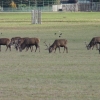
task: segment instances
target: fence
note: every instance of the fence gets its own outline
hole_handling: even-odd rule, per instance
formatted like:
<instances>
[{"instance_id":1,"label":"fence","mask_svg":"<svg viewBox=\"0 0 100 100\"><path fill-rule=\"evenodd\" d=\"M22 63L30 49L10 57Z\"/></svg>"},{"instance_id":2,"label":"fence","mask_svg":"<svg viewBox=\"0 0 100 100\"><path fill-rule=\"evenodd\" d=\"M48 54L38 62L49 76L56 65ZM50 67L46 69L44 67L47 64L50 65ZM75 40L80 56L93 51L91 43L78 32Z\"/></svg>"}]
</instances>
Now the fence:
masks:
<instances>
[{"instance_id":1,"label":"fence","mask_svg":"<svg viewBox=\"0 0 100 100\"><path fill-rule=\"evenodd\" d=\"M52 6L53 4L57 4L59 3L55 0L44 0L38 1L40 0L36 1L38 0L24 0L24 3L23 0L19 0L18 2L14 2L13 0L8 1L10 2L5 2L2 0L0 0L0 11L9 12L26 12L38 9L42 11L52 11Z\"/></svg>"},{"instance_id":2,"label":"fence","mask_svg":"<svg viewBox=\"0 0 100 100\"><path fill-rule=\"evenodd\" d=\"M82 3L78 4L78 11L100 11L100 2L95 2L91 3Z\"/></svg>"},{"instance_id":3,"label":"fence","mask_svg":"<svg viewBox=\"0 0 100 100\"><path fill-rule=\"evenodd\" d=\"M65 11L75 11L73 12L78 11L78 5L76 4L63 4L62 6L62 10Z\"/></svg>"},{"instance_id":4,"label":"fence","mask_svg":"<svg viewBox=\"0 0 100 100\"><path fill-rule=\"evenodd\" d=\"M18 2L16 7L7 7L4 5L8 5L5 3L0 1L0 11L3 12L31 12L33 10L41 10L43 12L52 12L54 7L53 5L59 5L55 3L54 0L51 0L51 2L47 2L42 4L37 4L37 5L33 2L27 2L29 3L24 2L24 3L20 1L19 4ZM60 8L59 10L58 7L56 11L100 11L100 2L94 2L92 3L83 3L69 4L62 4L62 9Z\"/></svg>"},{"instance_id":5,"label":"fence","mask_svg":"<svg viewBox=\"0 0 100 100\"><path fill-rule=\"evenodd\" d=\"M43 7L26 7L16 8L6 7L4 8L0 7L0 11L3 12L31 12L33 10L41 10L43 12L51 12L52 10L52 6L45 6Z\"/></svg>"},{"instance_id":6,"label":"fence","mask_svg":"<svg viewBox=\"0 0 100 100\"><path fill-rule=\"evenodd\" d=\"M70 12L75 11L73 12L82 11L100 11L100 2L94 2L92 3L82 3L68 4L54 5L53 6L53 11L65 11Z\"/></svg>"}]
</instances>

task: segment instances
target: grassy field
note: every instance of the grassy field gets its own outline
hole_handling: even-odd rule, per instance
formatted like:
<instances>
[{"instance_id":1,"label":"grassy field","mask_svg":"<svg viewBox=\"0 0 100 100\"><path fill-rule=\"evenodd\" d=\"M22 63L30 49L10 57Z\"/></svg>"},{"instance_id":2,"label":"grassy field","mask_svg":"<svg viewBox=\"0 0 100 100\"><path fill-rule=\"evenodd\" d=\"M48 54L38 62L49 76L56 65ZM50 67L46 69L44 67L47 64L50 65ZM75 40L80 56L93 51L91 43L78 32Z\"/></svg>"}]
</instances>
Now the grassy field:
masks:
<instances>
[{"instance_id":1,"label":"grassy field","mask_svg":"<svg viewBox=\"0 0 100 100\"><path fill-rule=\"evenodd\" d=\"M1 38L6 37L11 38L16 36L27 37L36 37L40 38L40 47L41 51L39 54L38 49L36 53L31 51L25 52L25 50L22 52L17 52L12 46L12 50L10 53L9 49L6 53L5 51L6 47L4 46L1 47L0 58L0 100L99 100L100 98L100 55L98 51L97 51L95 47L94 50L87 50L85 46L85 40L88 44L92 37L96 36L100 36L100 13L94 12L84 13L86 12L70 13L62 12L58 13L42 13L42 23L41 25L37 24L35 25L31 24L31 13L0 13L0 32L0 36ZM46 50L46 47L43 42L46 41L48 45L53 43L54 40L59 38L59 33L62 33L62 36L60 38L64 38L68 40L68 53L61 53L58 52L49 54L50 53ZM55 36L54 33L58 33ZM60 50L63 52L63 48Z\"/></svg>"}]
</instances>

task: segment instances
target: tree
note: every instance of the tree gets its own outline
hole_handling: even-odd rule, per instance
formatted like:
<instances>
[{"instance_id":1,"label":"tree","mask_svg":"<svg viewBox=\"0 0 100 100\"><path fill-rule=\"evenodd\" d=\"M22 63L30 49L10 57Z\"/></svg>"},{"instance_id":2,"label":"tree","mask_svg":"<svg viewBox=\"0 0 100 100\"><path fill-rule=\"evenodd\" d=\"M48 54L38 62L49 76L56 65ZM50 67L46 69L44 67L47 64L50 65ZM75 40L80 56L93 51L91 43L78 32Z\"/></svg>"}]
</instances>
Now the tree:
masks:
<instances>
[{"instance_id":1,"label":"tree","mask_svg":"<svg viewBox=\"0 0 100 100\"><path fill-rule=\"evenodd\" d=\"M10 4L12 8L16 8L16 4L13 0Z\"/></svg>"},{"instance_id":2,"label":"tree","mask_svg":"<svg viewBox=\"0 0 100 100\"><path fill-rule=\"evenodd\" d=\"M100 0L91 0L91 2L100 2Z\"/></svg>"},{"instance_id":3,"label":"tree","mask_svg":"<svg viewBox=\"0 0 100 100\"><path fill-rule=\"evenodd\" d=\"M68 3L77 3L79 1L77 0L69 0Z\"/></svg>"},{"instance_id":4,"label":"tree","mask_svg":"<svg viewBox=\"0 0 100 100\"><path fill-rule=\"evenodd\" d=\"M15 6L19 6L17 5L22 3L26 5L29 5L29 1L31 6L32 5L33 7L33 5L40 6L46 6L56 4L61 4L59 3L63 0L13 0L13 3L12 0L3 0L1 2L3 1L3 6L6 7L14 7L14 3L15 4L17 4ZM68 3L77 3L78 0L64 0ZM95 1L100 1L100 0L92 0ZM13 6L9 5L11 4L11 1Z\"/></svg>"}]
</instances>

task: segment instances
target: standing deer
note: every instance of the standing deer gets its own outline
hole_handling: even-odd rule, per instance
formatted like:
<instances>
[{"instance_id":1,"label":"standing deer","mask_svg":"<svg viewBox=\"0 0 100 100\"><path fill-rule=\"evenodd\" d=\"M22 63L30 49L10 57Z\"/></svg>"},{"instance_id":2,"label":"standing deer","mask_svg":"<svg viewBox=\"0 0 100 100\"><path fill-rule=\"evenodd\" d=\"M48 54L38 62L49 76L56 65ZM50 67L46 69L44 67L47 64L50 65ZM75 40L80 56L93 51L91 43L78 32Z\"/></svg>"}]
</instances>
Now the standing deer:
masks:
<instances>
[{"instance_id":1,"label":"standing deer","mask_svg":"<svg viewBox=\"0 0 100 100\"><path fill-rule=\"evenodd\" d=\"M8 38L0 38L0 52L1 50L1 45L6 45L7 48L6 49L7 52L8 47L11 52L11 43L10 45L11 40Z\"/></svg>"},{"instance_id":2,"label":"standing deer","mask_svg":"<svg viewBox=\"0 0 100 100\"><path fill-rule=\"evenodd\" d=\"M63 54L66 48L66 53L68 53L68 49L66 45L67 45L67 40L65 39L56 39L51 46L49 46L45 43L47 42L44 42L47 47L47 51L48 49L50 54L53 50L55 50L54 53L55 53L57 48L59 48L59 53L62 53L60 51L60 47L64 47L64 49Z\"/></svg>"},{"instance_id":3,"label":"standing deer","mask_svg":"<svg viewBox=\"0 0 100 100\"><path fill-rule=\"evenodd\" d=\"M88 45L87 46L86 41L85 43L88 51L89 50L92 48L92 51L95 45L98 51L100 48L100 37L93 37ZM98 45L99 43L99 49L98 47L97 43Z\"/></svg>"}]
</instances>

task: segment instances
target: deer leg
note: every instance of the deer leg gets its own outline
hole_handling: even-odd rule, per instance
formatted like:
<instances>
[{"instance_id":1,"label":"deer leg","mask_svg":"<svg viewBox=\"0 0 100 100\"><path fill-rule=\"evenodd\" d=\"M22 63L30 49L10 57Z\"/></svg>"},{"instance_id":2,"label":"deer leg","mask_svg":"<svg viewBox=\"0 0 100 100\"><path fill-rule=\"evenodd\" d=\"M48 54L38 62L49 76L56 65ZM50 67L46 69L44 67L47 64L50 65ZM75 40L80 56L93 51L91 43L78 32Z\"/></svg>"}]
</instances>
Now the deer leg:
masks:
<instances>
[{"instance_id":1,"label":"deer leg","mask_svg":"<svg viewBox=\"0 0 100 100\"><path fill-rule=\"evenodd\" d=\"M39 50L40 53L40 46L38 46Z\"/></svg>"},{"instance_id":2,"label":"deer leg","mask_svg":"<svg viewBox=\"0 0 100 100\"><path fill-rule=\"evenodd\" d=\"M99 51L99 55L100 53L100 48L98 49Z\"/></svg>"},{"instance_id":3,"label":"deer leg","mask_svg":"<svg viewBox=\"0 0 100 100\"><path fill-rule=\"evenodd\" d=\"M36 46L38 49L39 47L39 53L40 51L40 47L38 43Z\"/></svg>"},{"instance_id":4,"label":"deer leg","mask_svg":"<svg viewBox=\"0 0 100 100\"><path fill-rule=\"evenodd\" d=\"M37 50L37 45L35 51L36 53Z\"/></svg>"},{"instance_id":5,"label":"deer leg","mask_svg":"<svg viewBox=\"0 0 100 100\"><path fill-rule=\"evenodd\" d=\"M26 51L30 50L29 49L29 47L32 53L31 46L26 46Z\"/></svg>"},{"instance_id":6,"label":"deer leg","mask_svg":"<svg viewBox=\"0 0 100 100\"><path fill-rule=\"evenodd\" d=\"M35 45L36 49L35 48L35 53L38 47L39 49L39 53L40 51L40 46L39 45Z\"/></svg>"},{"instance_id":7,"label":"deer leg","mask_svg":"<svg viewBox=\"0 0 100 100\"><path fill-rule=\"evenodd\" d=\"M98 51L98 46L96 42L96 48Z\"/></svg>"},{"instance_id":8,"label":"deer leg","mask_svg":"<svg viewBox=\"0 0 100 100\"><path fill-rule=\"evenodd\" d=\"M31 53L33 50L33 46L30 46Z\"/></svg>"},{"instance_id":9,"label":"deer leg","mask_svg":"<svg viewBox=\"0 0 100 100\"><path fill-rule=\"evenodd\" d=\"M9 46L5 46L7 47L5 51L7 51L8 47Z\"/></svg>"},{"instance_id":10,"label":"deer leg","mask_svg":"<svg viewBox=\"0 0 100 100\"><path fill-rule=\"evenodd\" d=\"M99 42L99 46L97 50L100 50L100 44Z\"/></svg>"},{"instance_id":11,"label":"deer leg","mask_svg":"<svg viewBox=\"0 0 100 100\"><path fill-rule=\"evenodd\" d=\"M59 49L59 53L62 53L60 51L60 47L58 47Z\"/></svg>"},{"instance_id":12,"label":"deer leg","mask_svg":"<svg viewBox=\"0 0 100 100\"><path fill-rule=\"evenodd\" d=\"M0 52L1 50L1 44L0 46Z\"/></svg>"},{"instance_id":13,"label":"deer leg","mask_svg":"<svg viewBox=\"0 0 100 100\"><path fill-rule=\"evenodd\" d=\"M54 52L55 53L57 48L56 47Z\"/></svg>"},{"instance_id":14,"label":"deer leg","mask_svg":"<svg viewBox=\"0 0 100 100\"><path fill-rule=\"evenodd\" d=\"M94 46L93 44L92 49L93 51Z\"/></svg>"},{"instance_id":15,"label":"deer leg","mask_svg":"<svg viewBox=\"0 0 100 100\"><path fill-rule=\"evenodd\" d=\"M66 46L66 53L68 53L68 48Z\"/></svg>"},{"instance_id":16,"label":"deer leg","mask_svg":"<svg viewBox=\"0 0 100 100\"><path fill-rule=\"evenodd\" d=\"M18 51L18 47L15 47L16 51Z\"/></svg>"},{"instance_id":17,"label":"deer leg","mask_svg":"<svg viewBox=\"0 0 100 100\"><path fill-rule=\"evenodd\" d=\"M16 44L14 44L14 50L15 48L17 52L18 50L18 45Z\"/></svg>"},{"instance_id":18,"label":"deer leg","mask_svg":"<svg viewBox=\"0 0 100 100\"><path fill-rule=\"evenodd\" d=\"M100 42L99 44L99 48L96 50L99 50L99 55L100 53Z\"/></svg>"},{"instance_id":19,"label":"deer leg","mask_svg":"<svg viewBox=\"0 0 100 100\"><path fill-rule=\"evenodd\" d=\"M64 52L66 47L64 47L64 49L63 54Z\"/></svg>"},{"instance_id":20,"label":"deer leg","mask_svg":"<svg viewBox=\"0 0 100 100\"><path fill-rule=\"evenodd\" d=\"M19 52L22 52L22 50L23 49L19 48Z\"/></svg>"},{"instance_id":21,"label":"deer leg","mask_svg":"<svg viewBox=\"0 0 100 100\"><path fill-rule=\"evenodd\" d=\"M9 50L11 51L11 46L9 46Z\"/></svg>"},{"instance_id":22,"label":"deer leg","mask_svg":"<svg viewBox=\"0 0 100 100\"><path fill-rule=\"evenodd\" d=\"M99 46L98 50L100 51L100 43Z\"/></svg>"},{"instance_id":23,"label":"deer leg","mask_svg":"<svg viewBox=\"0 0 100 100\"><path fill-rule=\"evenodd\" d=\"M28 51L28 48L26 46L26 51Z\"/></svg>"}]
</instances>

